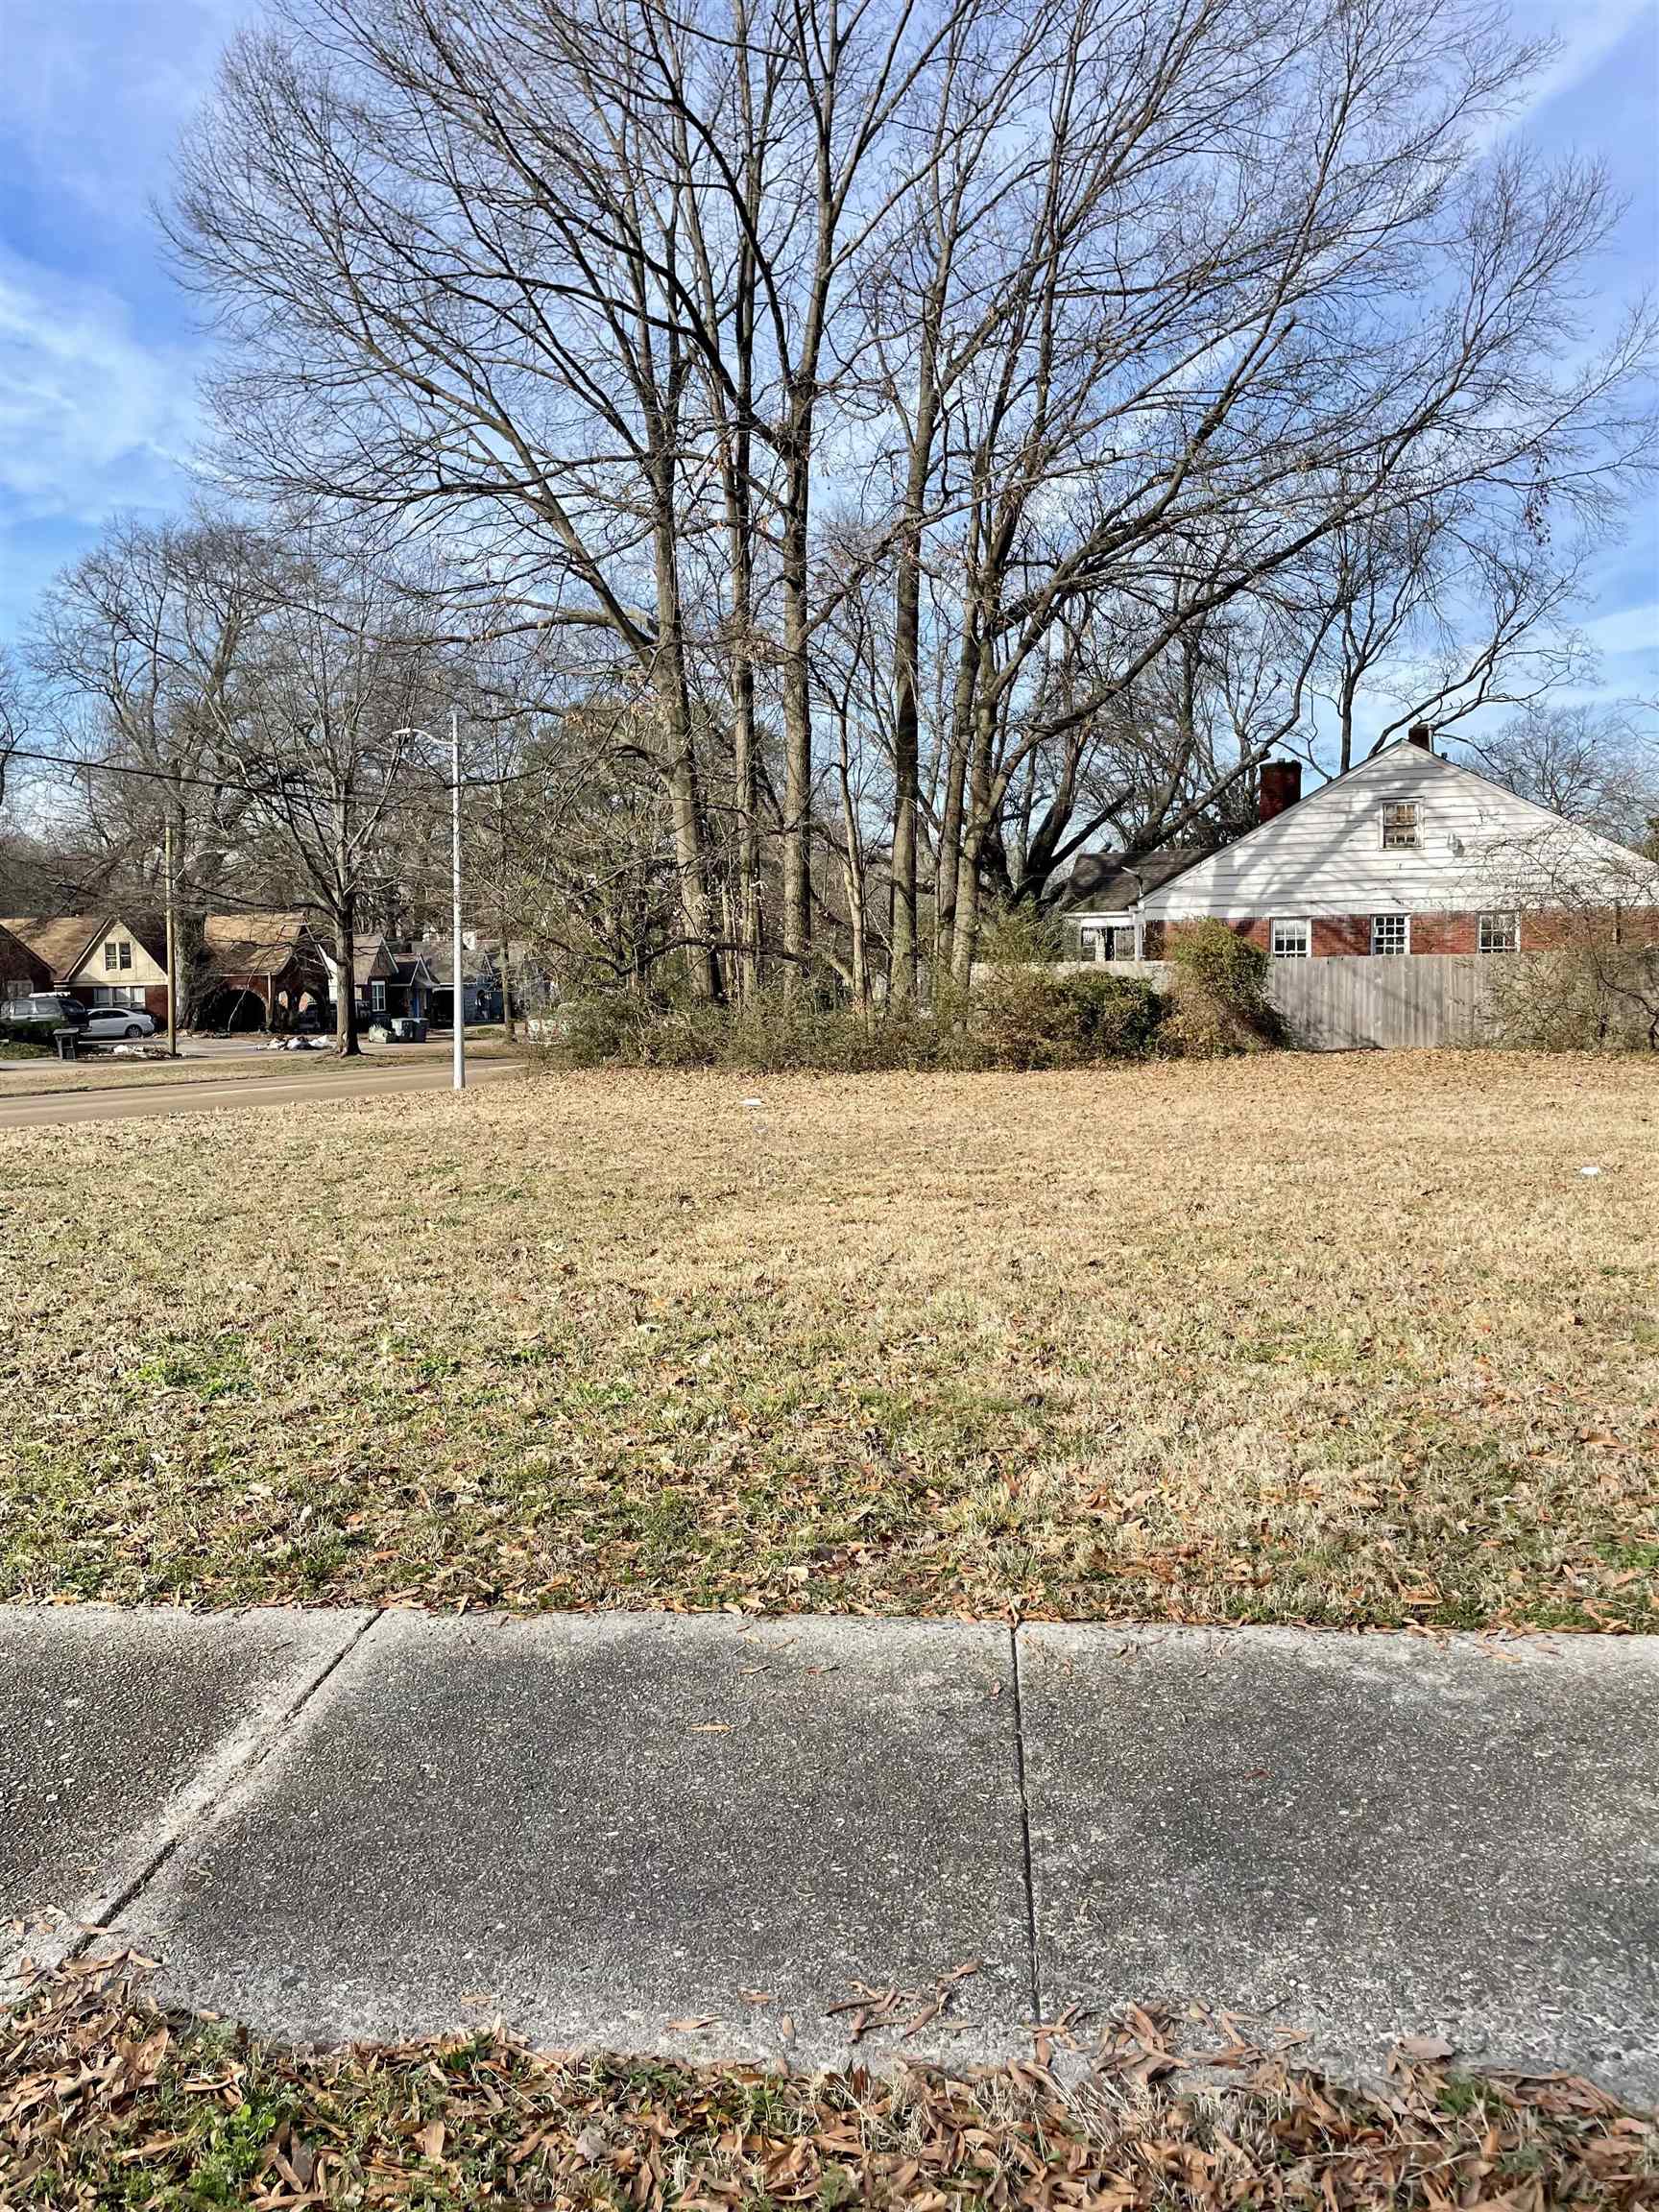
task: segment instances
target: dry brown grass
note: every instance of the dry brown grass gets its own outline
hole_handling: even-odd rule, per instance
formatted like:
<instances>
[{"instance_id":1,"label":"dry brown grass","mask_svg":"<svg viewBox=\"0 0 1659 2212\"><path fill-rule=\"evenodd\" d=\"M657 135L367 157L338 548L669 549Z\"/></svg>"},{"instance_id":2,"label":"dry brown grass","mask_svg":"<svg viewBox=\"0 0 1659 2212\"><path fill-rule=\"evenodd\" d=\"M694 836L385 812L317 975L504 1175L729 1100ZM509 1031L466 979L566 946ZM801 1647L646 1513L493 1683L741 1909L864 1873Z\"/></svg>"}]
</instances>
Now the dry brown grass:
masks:
<instances>
[{"instance_id":1,"label":"dry brown grass","mask_svg":"<svg viewBox=\"0 0 1659 2212\"><path fill-rule=\"evenodd\" d=\"M1209 2032L1209 2081L1175 2064L1166 2024L1139 2011L1071 2046L1091 2070L1070 2091L1054 2080L1043 2036L1034 2062L964 2080L916 2066L808 2078L618 2058L540 2056L495 2033L386 2049L301 2054L154 2006L126 1960L89 1961L37 1986L0 2030L0 2204L97 2212L108 2207L382 2205L448 2212L489 2204L575 2208L859 2206L924 2212L1019 2206L1029 2212L1448 2212L1455 2205L1506 2212L1639 2212L1659 2191L1659 2133L1585 2080L1469 2076L1402 2050L1385 2083L1361 2093L1334 2085L1241 2040L1238 2022Z\"/></svg>"},{"instance_id":2,"label":"dry brown grass","mask_svg":"<svg viewBox=\"0 0 1659 2212\"><path fill-rule=\"evenodd\" d=\"M154 1599L704 1605L1331 1622L1659 1627L1659 1069L1654 1063L1439 1053L1148 1067L1072 1076L765 1079L591 1073L390 1099L12 1132L0 1136L0 1245L7 1429L0 1446L0 1595Z\"/></svg>"}]
</instances>

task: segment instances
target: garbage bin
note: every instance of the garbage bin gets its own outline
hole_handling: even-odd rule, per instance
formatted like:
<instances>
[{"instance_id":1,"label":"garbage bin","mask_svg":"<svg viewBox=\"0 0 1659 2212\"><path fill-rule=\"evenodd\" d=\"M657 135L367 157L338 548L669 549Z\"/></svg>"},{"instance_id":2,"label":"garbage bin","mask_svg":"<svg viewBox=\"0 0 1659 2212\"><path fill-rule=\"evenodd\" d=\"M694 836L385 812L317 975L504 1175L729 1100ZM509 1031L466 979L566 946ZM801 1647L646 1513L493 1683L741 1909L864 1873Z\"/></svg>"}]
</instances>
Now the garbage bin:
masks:
<instances>
[{"instance_id":1,"label":"garbage bin","mask_svg":"<svg viewBox=\"0 0 1659 2212\"><path fill-rule=\"evenodd\" d=\"M400 1042L422 1043L426 1041L428 1025L424 1018L400 1017L394 1020L391 1025L394 1040Z\"/></svg>"}]
</instances>

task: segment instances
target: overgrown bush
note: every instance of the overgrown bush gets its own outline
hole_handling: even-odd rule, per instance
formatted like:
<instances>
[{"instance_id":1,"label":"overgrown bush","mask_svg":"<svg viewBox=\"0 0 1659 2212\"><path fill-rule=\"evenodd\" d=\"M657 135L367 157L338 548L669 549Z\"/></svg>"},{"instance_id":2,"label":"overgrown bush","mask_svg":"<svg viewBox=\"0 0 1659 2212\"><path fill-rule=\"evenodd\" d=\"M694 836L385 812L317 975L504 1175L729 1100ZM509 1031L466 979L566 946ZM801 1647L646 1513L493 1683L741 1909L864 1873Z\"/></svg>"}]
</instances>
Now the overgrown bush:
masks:
<instances>
[{"instance_id":1,"label":"overgrown bush","mask_svg":"<svg viewBox=\"0 0 1659 2212\"><path fill-rule=\"evenodd\" d=\"M1659 948L1618 946L1586 936L1578 943L1489 963L1486 1007L1494 1040L1506 1046L1536 1051L1613 1050L1646 1046L1659 1050Z\"/></svg>"},{"instance_id":2,"label":"overgrown bush","mask_svg":"<svg viewBox=\"0 0 1659 2212\"><path fill-rule=\"evenodd\" d=\"M964 1012L950 998L931 1010L831 1005L770 991L735 1008L651 999L616 993L571 1001L562 1009L547 1049L564 1062L583 1067L615 1064L670 1069L726 1068L752 1072L1067 1069L1146 1055L1155 1048L1166 1003L1153 988L1138 979L1010 965L995 970L975 986Z\"/></svg>"},{"instance_id":3,"label":"overgrown bush","mask_svg":"<svg viewBox=\"0 0 1659 2212\"><path fill-rule=\"evenodd\" d=\"M805 994L791 998L775 990L735 1007L695 1001L672 1002L615 993L572 1001L561 1010L550 1045L555 1055L581 1068L613 1063L668 1069L727 1068L757 1073L818 1070L847 1072L918 1069L941 1065L941 1041L950 1028L914 1008L864 1009L847 1003L826 1006Z\"/></svg>"},{"instance_id":4,"label":"overgrown bush","mask_svg":"<svg viewBox=\"0 0 1659 2212\"><path fill-rule=\"evenodd\" d=\"M1111 1059L1144 1057L1155 1046L1166 1012L1166 1001L1153 986L1136 978L1033 968L1007 968L993 970L974 989L965 1034L956 1046L963 1065L1010 1070L1081 1067Z\"/></svg>"},{"instance_id":5,"label":"overgrown bush","mask_svg":"<svg viewBox=\"0 0 1659 2212\"><path fill-rule=\"evenodd\" d=\"M997 908L984 922L978 933L977 957L980 962L993 965L1034 964L1049 965L1062 959L1065 950L1064 926L1059 917L1029 902Z\"/></svg>"},{"instance_id":6,"label":"overgrown bush","mask_svg":"<svg viewBox=\"0 0 1659 2212\"><path fill-rule=\"evenodd\" d=\"M1283 1042L1283 1026L1266 995L1271 961L1262 950L1217 920L1211 919L1180 931L1173 939L1169 955L1173 969L1170 1013L1161 1035L1164 1048L1181 1056L1208 1058L1266 1049Z\"/></svg>"}]
</instances>

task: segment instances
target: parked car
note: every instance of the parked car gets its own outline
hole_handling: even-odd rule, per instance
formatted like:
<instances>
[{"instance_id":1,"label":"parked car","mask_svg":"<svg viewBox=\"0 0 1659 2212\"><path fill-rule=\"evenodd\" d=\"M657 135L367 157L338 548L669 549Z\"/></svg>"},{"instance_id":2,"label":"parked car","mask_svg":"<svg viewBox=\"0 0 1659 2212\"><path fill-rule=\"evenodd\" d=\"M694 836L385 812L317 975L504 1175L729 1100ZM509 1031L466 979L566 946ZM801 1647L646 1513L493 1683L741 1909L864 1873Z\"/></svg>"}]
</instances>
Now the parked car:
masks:
<instances>
[{"instance_id":1,"label":"parked car","mask_svg":"<svg viewBox=\"0 0 1659 2212\"><path fill-rule=\"evenodd\" d=\"M85 1029L87 1010L68 993L47 992L11 999L0 1005L0 1025L16 1028L43 1025Z\"/></svg>"},{"instance_id":2,"label":"parked car","mask_svg":"<svg viewBox=\"0 0 1659 2212\"><path fill-rule=\"evenodd\" d=\"M156 1023L148 1012L140 1008L119 1005L94 1006L88 1014L82 1035L90 1042L114 1038L132 1040L152 1036L156 1033Z\"/></svg>"}]
</instances>

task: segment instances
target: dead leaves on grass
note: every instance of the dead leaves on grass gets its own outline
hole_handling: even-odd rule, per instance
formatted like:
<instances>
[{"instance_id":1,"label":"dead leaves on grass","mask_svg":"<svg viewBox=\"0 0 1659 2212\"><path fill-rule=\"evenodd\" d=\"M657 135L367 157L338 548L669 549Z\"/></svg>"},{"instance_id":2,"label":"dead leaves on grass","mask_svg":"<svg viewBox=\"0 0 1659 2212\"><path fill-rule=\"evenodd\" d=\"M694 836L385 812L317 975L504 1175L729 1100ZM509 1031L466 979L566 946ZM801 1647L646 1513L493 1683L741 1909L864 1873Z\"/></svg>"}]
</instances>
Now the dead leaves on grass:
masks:
<instances>
[{"instance_id":1,"label":"dead leaves on grass","mask_svg":"<svg viewBox=\"0 0 1659 2212\"><path fill-rule=\"evenodd\" d=\"M537 2056L500 2035L307 2056L275 2048L217 2024L161 2015L145 2000L134 1960L88 1960L37 1983L0 2028L0 2204L88 2212L112 2204L232 2201L253 2212L296 2212L302 2206L459 2208L463 2206L612 2207L860 2206L937 2212L972 2204L1005 2212L1356 2212L1387 2204L1401 2212L1551 2212L1557 2207L1636 2212L1659 2192L1659 2143L1654 2127L1580 2080L1458 2077L1420 2046L1398 2056L1386 2088L1360 2096L1291 2068L1224 2015L1220 2047L1180 2056L1181 2023L1136 2008L1104 2032L1086 2079L1068 2090L1044 2063L956 2079L923 2065L805 2079L746 2069ZM1083 2048L1073 2020L1040 2032ZM1180 2086L1195 2066L1228 2084Z\"/></svg>"},{"instance_id":2,"label":"dead leaves on grass","mask_svg":"<svg viewBox=\"0 0 1659 2212\"><path fill-rule=\"evenodd\" d=\"M1633 1628L1659 1624L1659 1523L1652 1350L1640 1322L1654 1294L1654 1179L1637 1150L1652 1077L1621 1065L1574 1073L1569 1128L1559 1066L1444 1054L1417 1063L1126 1070L1120 1077L780 1081L767 1102L781 1142L759 1166L729 1083L613 1076L481 1092L471 1147L451 1153L434 1101L371 1102L342 1121L276 1114L252 1158L233 1120L12 1133L34 1164L15 1207L0 1207L1 1374L22 1410L0 1458L0 1595L146 1600L625 1606L1109 1618ZM1561 1216L1560 1169L1579 1135L1627 1170L1593 1219ZM1375 1191L1433 1195L1397 1240L1374 1235ZM77 1414L111 1374L125 1382L91 1436ZM1078 1150L1108 1082L1114 1142ZM371 1186L403 1192L370 1223L351 1198ZM124 1206L135 1176L169 1193L160 1210ZM1308 1126L1341 1126L1343 1146L1308 1149ZM1101 1220L1120 1224L1102 1266Z\"/></svg>"}]
</instances>

